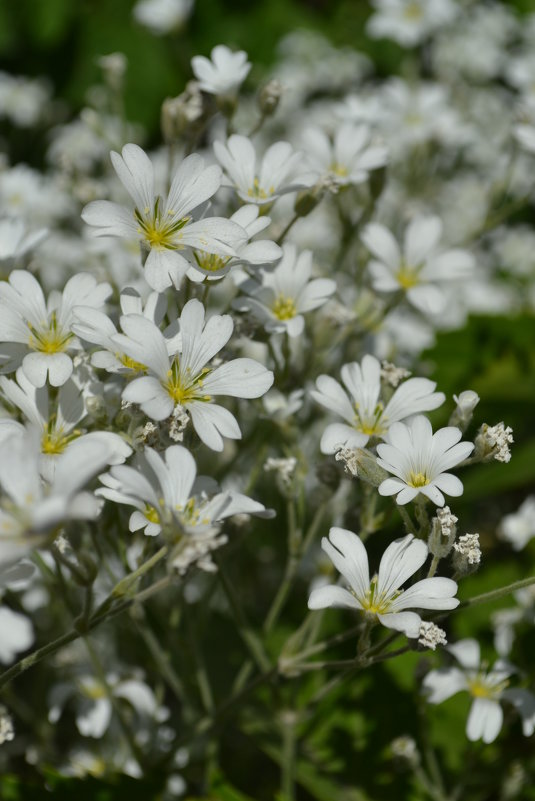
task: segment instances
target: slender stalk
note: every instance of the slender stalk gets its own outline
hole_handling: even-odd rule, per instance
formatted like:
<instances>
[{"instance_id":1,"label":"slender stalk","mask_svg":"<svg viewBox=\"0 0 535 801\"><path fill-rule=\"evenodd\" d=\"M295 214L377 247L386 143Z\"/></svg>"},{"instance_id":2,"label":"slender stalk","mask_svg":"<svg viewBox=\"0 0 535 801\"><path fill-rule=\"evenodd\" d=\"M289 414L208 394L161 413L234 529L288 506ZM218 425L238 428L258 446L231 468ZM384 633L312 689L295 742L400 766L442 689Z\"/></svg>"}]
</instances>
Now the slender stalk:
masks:
<instances>
[{"instance_id":1,"label":"slender stalk","mask_svg":"<svg viewBox=\"0 0 535 801\"><path fill-rule=\"evenodd\" d=\"M293 226L299 218L299 214L295 214L283 230L277 239L276 244L280 245L284 240L287 235Z\"/></svg>"},{"instance_id":2,"label":"slender stalk","mask_svg":"<svg viewBox=\"0 0 535 801\"><path fill-rule=\"evenodd\" d=\"M220 558L217 558L218 570L221 583L227 598L237 626L238 631L248 649L252 659L263 673L271 667L270 662L265 652L261 641L250 624L247 620L236 596L233 588Z\"/></svg>"},{"instance_id":3,"label":"slender stalk","mask_svg":"<svg viewBox=\"0 0 535 801\"><path fill-rule=\"evenodd\" d=\"M459 605L454 611L471 606L496 600L506 596L522 588L535 584L535 576L531 576L502 587L473 597L461 602Z\"/></svg>"},{"instance_id":4,"label":"slender stalk","mask_svg":"<svg viewBox=\"0 0 535 801\"><path fill-rule=\"evenodd\" d=\"M295 715L291 712L286 712L283 717L282 726L282 748L281 771L281 794L284 801L295 801L295 760L296 750Z\"/></svg>"}]
</instances>

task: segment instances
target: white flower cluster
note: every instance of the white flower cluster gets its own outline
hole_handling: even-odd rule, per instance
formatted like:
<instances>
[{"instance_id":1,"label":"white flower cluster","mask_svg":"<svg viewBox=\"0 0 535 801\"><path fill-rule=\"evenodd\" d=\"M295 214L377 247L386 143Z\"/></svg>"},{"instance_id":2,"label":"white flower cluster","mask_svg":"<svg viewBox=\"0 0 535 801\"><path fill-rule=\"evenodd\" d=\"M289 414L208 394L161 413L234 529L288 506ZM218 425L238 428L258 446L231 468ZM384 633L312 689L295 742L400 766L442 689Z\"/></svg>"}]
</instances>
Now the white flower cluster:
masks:
<instances>
[{"instance_id":1,"label":"white flower cluster","mask_svg":"<svg viewBox=\"0 0 535 801\"><path fill-rule=\"evenodd\" d=\"M505 8L441 0L374 0L367 33L425 53L420 75L379 79L365 55L336 49L320 36L295 33L282 42L277 64L254 104L248 93L252 65L247 54L221 44L191 60L191 80L161 107L164 147L145 152L143 131L117 114L127 59L117 52L98 61L104 77L93 106L69 123L46 107L47 83L0 75L0 111L4 125L50 125L44 173L6 159L0 175L0 660L9 665L55 627L82 597L70 639L82 638L80 652L74 642L57 656L62 675L47 697L49 725L71 720L81 738L102 739L102 759L87 747L72 746L62 770L76 775L115 769L139 777L145 767L138 754L152 746L158 762L179 770L178 727L183 724L195 755L200 727L188 728L198 711L189 680L193 674L210 719L218 717L196 643L186 659L176 658L175 631L186 623L192 641L202 633L224 590L241 637L256 659L241 666L236 686L258 667L267 683L285 663L288 680L330 663L271 661L280 631L273 632L290 592L305 605L303 577L316 549L332 579L314 579L308 609L342 608L359 617L360 625L354 669L400 653L381 649L403 634L401 651L446 646L446 631L434 623L458 607L458 582L482 561L478 533L455 539L459 519L445 502L463 495L462 470L478 462L509 462L513 430L503 422L469 433L480 395L465 389L448 401L425 353L441 332L462 329L471 314L511 315L535 309L533 232L509 220L509 197L512 211L532 210L535 175L535 61L530 54L534 42ZM467 639L442 650L461 665L428 671L423 686L432 705L464 689L474 698L466 729L469 740L494 741L503 723L502 701L518 709L526 736L535 730L535 699L525 687L508 688L515 669L501 659L488 671L475 640ZM111 667L101 668L88 634L102 622L128 608L161 675L154 691L129 650L101 635ZM275 584L281 535L287 535L288 562L262 629L257 636L224 560L265 559L270 569L235 570L260 595L264 574ZM139 0L132 9L135 21L159 37L179 31L193 11L194 0ZM497 650L509 654L519 623L534 622L532 597L516 595L517 608L494 618ZM535 498L502 519L498 535L519 551L534 537ZM320 650L321 615L313 615L303 659ZM393 742L392 752L420 764L414 740ZM11 716L0 706L0 744L14 738ZM158 615L145 614L144 601L169 588ZM118 748L114 717L133 735ZM177 698L177 716L163 701L165 685ZM468 35L476 41L466 59L457 57ZM49 753L39 751L34 762L48 764Z\"/></svg>"}]
</instances>

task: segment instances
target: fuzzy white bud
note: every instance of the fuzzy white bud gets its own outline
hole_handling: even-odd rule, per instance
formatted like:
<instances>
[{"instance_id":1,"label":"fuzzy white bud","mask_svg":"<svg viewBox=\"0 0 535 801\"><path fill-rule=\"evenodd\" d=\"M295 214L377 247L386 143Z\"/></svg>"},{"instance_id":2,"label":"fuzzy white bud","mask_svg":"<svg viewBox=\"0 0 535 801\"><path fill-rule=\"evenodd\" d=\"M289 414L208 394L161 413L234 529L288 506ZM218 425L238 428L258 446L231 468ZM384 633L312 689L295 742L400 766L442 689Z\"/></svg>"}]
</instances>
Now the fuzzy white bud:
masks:
<instances>
[{"instance_id":1,"label":"fuzzy white bud","mask_svg":"<svg viewBox=\"0 0 535 801\"><path fill-rule=\"evenodd\" d=\"M431 622L422 621L420 628L418 641L421 645L434 651L438 645L447 645L446 632L435 624Z\"/></svg>"}]
</instances>

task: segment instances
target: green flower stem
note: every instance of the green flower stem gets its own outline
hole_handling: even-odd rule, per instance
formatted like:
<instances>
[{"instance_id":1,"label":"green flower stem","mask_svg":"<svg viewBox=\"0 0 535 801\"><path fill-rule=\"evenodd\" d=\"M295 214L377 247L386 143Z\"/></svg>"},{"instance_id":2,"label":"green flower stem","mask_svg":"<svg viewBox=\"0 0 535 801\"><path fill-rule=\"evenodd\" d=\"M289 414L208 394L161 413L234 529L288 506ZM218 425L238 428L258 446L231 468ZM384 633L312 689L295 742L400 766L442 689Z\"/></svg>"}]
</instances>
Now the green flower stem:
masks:
<instances>
[{"instance_id":1,"label":"green flower stem","mask_svg":"<svg viewBox=\"0 0 535 801\"><path fill-rule=\"evenodd\" d=\"M505 586L473 597L461 602L457 608L453 610L454 612L467 607L496 600L506 596L518 590L535 584L535 576L530 577L517 581Z\"/></svg>"},{"instance_id":2,"label":"green flower stem","mask_svg":"<svg viewBox=\"0 0 535 801\"><path fill-rule=\"evenodd\" d=\"M276 244L281 245L287 235L293 226L299 218L299 214L294 214L294 215L276 240Z\"/></svg>"},{"instance_id":3,"label":"green flower stem","mask_svg":"<svg viewBox=\"0 0 535 801\"><path fill-rule=\"evenodd\" d=\"M328 504L324 502L318 507L310 524L295 553L290 548L292 526L295 526L295 506L289 501L288 513L289 517L289 555L285 575L266 617L263 628L263 634L269 634L277 622L286 601L302 558L304 557L315 540L319 528ZM249 659L243 666L238 674L233 687L233 692L238 692L243 688L251 673L253 665Z\"/></svg>"},{"instance_id":4,"label":"green flower stem","mask_svg":"<svg viewBox=\"0 0 535 801\"><path fill-rule=\"evenodd\" d=\"M295 763L296 749L295 714L290 711L283 714L281 723L282 727L282 748L281 771L281 794L284 801L295 801Z\"/></svg>"},{"instance_id":5,"label":"green flower stem","mask_svg":"<svg viewBox=\"0 0 535 801\"><path fill-rule=\"evenodd\" d=\"M427 578L430 578L434 576L436 572L438 565L440 561L440 557L435 555L434 555L431 562L427 576Z\"/></svg>"},{"instance_id":6,"label":"green flower stem","mask_svg":"<svg viewBox=\"0 0 535 801\"><path fill-rule=\"evenodd\" d=\"M413 534L416 532L417 528L406 508L402 505L398 505L394 499L394 503L404 523L407 533Z\"/></svg>"},{"instance_id":7,"label":"green flower stem","mask_svg":"<svg viewBox=\"0 0 535 801\"><path fill-rule=\"evenodd\" d=\"M271 666L270 662L264 650L262 642L246 618L242 608L234 592L234 589L227 575L221 559L216 557L218 567L218 571L222 587L225 593L235 620L238 631L249 651L252 659L263 673L268 670Z\"/></svg>"}]
</instances>

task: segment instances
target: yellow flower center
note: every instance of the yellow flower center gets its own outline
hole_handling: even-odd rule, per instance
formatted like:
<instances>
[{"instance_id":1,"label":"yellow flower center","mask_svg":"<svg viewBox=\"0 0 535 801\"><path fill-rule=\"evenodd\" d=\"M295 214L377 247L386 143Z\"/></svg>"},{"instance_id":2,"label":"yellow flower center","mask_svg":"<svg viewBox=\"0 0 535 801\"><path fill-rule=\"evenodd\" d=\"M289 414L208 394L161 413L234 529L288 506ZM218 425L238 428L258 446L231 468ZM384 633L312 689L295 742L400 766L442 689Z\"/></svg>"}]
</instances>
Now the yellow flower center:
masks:
<instances>
[{"instance_id":1,"label":"yellow flower center","mask_svg":"<svg viewBox=\"0 0 535 801\"><path fill-rule=\"evenodd\" d=\"M400 285L406 290L412 288L420 283L419 274L419 269L403 263L400 269L396 272L396 277Z\"/></svg>"},{"instance_id":2,"label":"yellow flower center","mask_svg":"<svg viewBox=\"0 0 535 801\"><path fill-rule=\"evenodd\" d=\"M254 177L253 186L249 188L247 193L249 197L264 200L273 194L275 190L274 186L270 186L267 191L261 187L258 177Z\"/></svg>"},{"instance_id":3,"label":"yellow flower center","mask_svg":"<svg viewBox=\"0 0 535 801\"><path fill-rule=\"evenodd\" d=\"M384 409L383 403L379 402L374 409L373 416L361 414L358 403L355 404L356 417L354 425L357 430L369 436L380 436L385 433L386 429L382 416Z\"/></svg>"},{"instance_id":4,"label":"yellow flower center","mask_svg":"<svg viewBox=\"0 0 535 801\"><path fill-rule=\"evenodd\" d=\"M180 367L179 359L176 356L171 367L167 374L168 380L164 385L170 395L177 404L186 405L190 402L195 401L209 402L212 397L202 392L203 380L210 372L210 368L204 368L195 376L191 376L189 368L183 372Z\"/></svg>"},{"instance_id":5,"label":"yellow flower center","mask_svg":"<svg viewBox=\"0 0 535 801\"><path fill-rule=\"evenodd\" d=\"M393 600L401 595L402 591L400 590L396 591L387 597L377 594L377 584L378 578L376 574L372 579L364 598L358 598L358 599L366 611L372 614L388 614Z\"/></svg>"},{"instance_id":6,"label":"yellow flower center","mask_svg":"<svg viewBox=\"0 0 535 801\"><path fill-rule=\"evenodd\" d=\"M28 344L32 350L49 354L66 351L73 337L72 333L63 331L58 325L56 314L54 311L51 315L50 320L43 324L41 328L37 329L29 323L27 324L31 333Z\"/></svg>"},{"instance_id":7,"label":"yellow flower center","mask_svg":"<svg viewBox=\"0 0 535 801\"><path fill-rule=\"evenodd\" d=\"M138 209L134 209L134 216L138 224L138 232L151 248L176 250L181 247L178 241L177 233L190 221L190 217L186 217L179 219L175 219L173 210L168 210L166 216L163 218L160 210L160 198L159 195L156 199L152 213L149 208L145 208L142 215Z\"/></svg>"},{"instance_id":8,"label":"yellow flower center","mask_svg":"<svg viewBox=\"0 0 535 801\"><path fill-rule=\"evenodd\" d=\"M341 177L348 177L348 169L343 165L335 161L329 165L329 171L335 175Z\"/></svg>"},{"instance_id":9,"label":"yellow flower center","mask_svg":"<svg viewBox=\"0 0 535 801\"><path fill-rule=\"evenodd\" d=\"M136 361L130 357L125 354L117 353L116 352L115 356L125 367L137 373L147 371L146 365Z\"/></svg>"},{"instance_id":10,"label":"yellow flower center","mask_svg":"<svg viewBox=\"0 0 535 801\"><path fill-rule=\"evenodd\" d=\"M468 681L468 689L472 696L478 698L490 698L490 699L498 697L508 685L509 681L506 679L503 681L496 684L491 684L484 673L479 673L476 677Z\"/></svg>"},{"instance_id":11,"label":"yellow flower center","mask_svg":"<svg viewBox=\"0 0 535 801\"><path fill-rule=\"evenodd\" d=\"M47 426L44 430L41 441L41 449L44 454L53 455L61 454L70 442L78 438L83 432L79 429L75 429L65 435L63 428L54 429L55 417L52 417Z\"/></svg>"},{"instance_id":12,"label":"yellow flower center","mask_svg":"<svg viewBox=\"0 0 535 801\"><path fill-rule=\"evenodd\" d=\"M231 257L222 257L215 254L194 252L194 256L197 263L202 270L215 274L222 272L230 260Z\"/></svg>"},{"instance_id":13,"label":"yellow flower center","mask_svg":"<svg viewBox=\"0 0 535 801\"><path fill-rule=\"evenodd\" d=\"M403 15L406 20L415 21L421 20L423 16L423 12L422 5L418 2L409 2L404 10Z\"/></svg>"},{"instance_id":14,"label":"yellow flower center","mask_svg":"<svg viewBox=\"0 0 535 801\"><path fill-rule=\"evenodd\" d=\"M279 320L283 321L291 319L296 316L297 312L295 301L291 298L283 295L279 295L276 300L272 308L272 312Z\"/></svg>"},{"instance_id":15,"label":"yellow flower center","mask_svg":"<svg viewBox=\"0 0 535 801\"><path fill-rule=\"evenodd\" d=\"M430 481L426 474L421 472L417 472L411 471L410 474L409 479L407 483L414 488L419 488L428 485Z\"/></svg>"},{"instance_id":16,"label":"yellow flower center","mask_svg":"<svg viewBox=\"0 0 535 801\"><path fill-rule=\"evenodd\" d=\"M158 524L160 522L160 518L158 510L154 506L147 505L145 510L144 515L149 522L154 524Z\"/></svg>"}]
</instances>

